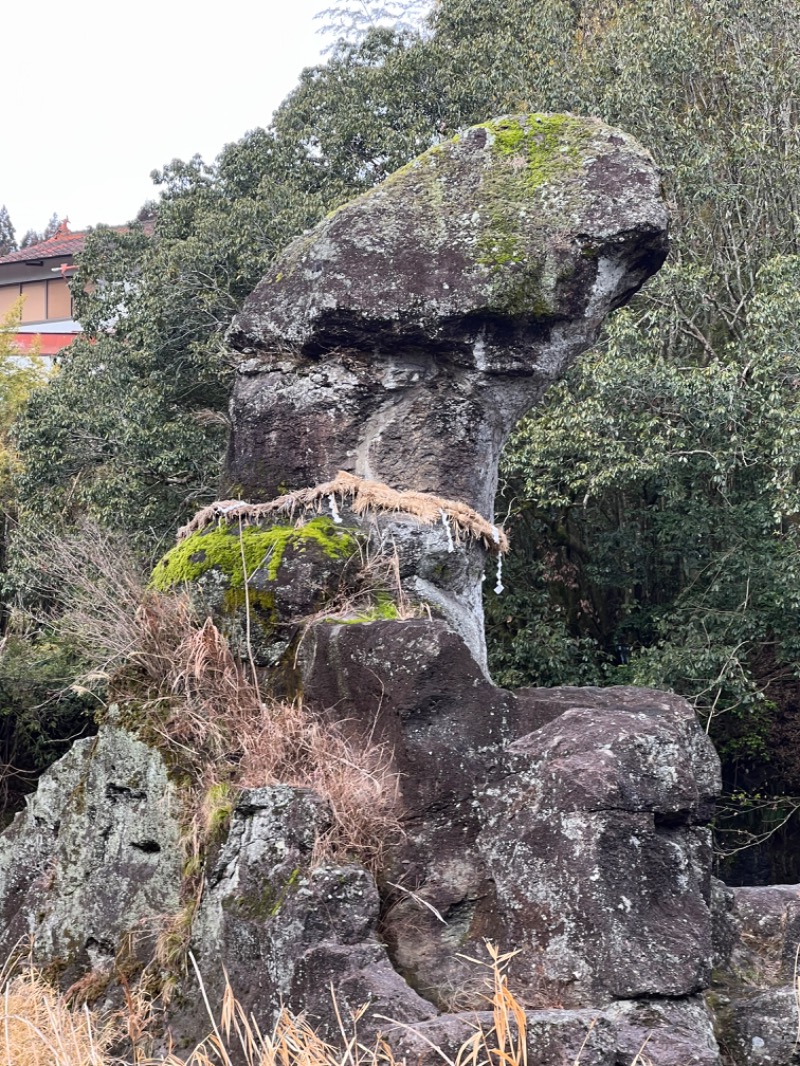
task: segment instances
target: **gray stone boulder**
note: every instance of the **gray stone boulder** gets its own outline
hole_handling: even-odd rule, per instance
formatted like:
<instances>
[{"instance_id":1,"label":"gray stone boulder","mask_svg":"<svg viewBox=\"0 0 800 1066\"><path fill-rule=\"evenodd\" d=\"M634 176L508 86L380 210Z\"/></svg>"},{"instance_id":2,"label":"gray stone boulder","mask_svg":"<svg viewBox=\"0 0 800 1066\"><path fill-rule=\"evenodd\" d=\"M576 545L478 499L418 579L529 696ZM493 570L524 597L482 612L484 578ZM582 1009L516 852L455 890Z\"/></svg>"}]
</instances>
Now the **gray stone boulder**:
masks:
<instances>
[{"instance_id":1,"label":"gray stone boulder","mask_svg":"<svg viewBox=\"0 0 800 1066\"><path fill-rule=\"evenodd\" d=\"M564 1009L530 1010L526 1011L527 1033L526 1045L528 1066L722 1066L723 1061L714 1034L711 1015L700 996L685 999L624 1001L615 1002L605 1010L574 1010ZM409 1066L435 1066L443 1059L430 1045L435 1045L454 1061L461 1045L473 1035L477 1023L488 1033L493 1025L492 1015L484 1012L441 1015L429 1022L416 1024L411 1030L389 1030L388 1034L397 1057L401 1054Z\"/></svg>"},{"instance_id":2,"label":"gray stone boulder","mask_svg":"<svg viewBox=\"0 0 800 1066\"><path fill-rule=\"evenodd\" d=\"M507 915L506 927L522 950L515 977L524 986L549 988L566 1002L578 1005L645 996L687 996L702 990L710 983L712 952L710 898L711 838L707 825L720 784L718 759L686 701L663 694L624 689L615 708L608 705L615 695L612 689L602 696L607 707L601 710L588 699L509 748L508 773L498 794L487 794L487 821L478 839L478 848L493 876L496 894L491 910Z\"/></svg>"},{"instance_id":3,"label":"gray stone boulder","mask_svg":"<svg viewBox=\"0 0 800 1066\"><path fill-rule=\"evenodd\" d=\"M282 491L321 483L343 470L402 489L415 489L462 501L489 518L493 510L500 450L513 425L594 339L607 312L625 303L662 263L667 253L667 214L659 174L650 157L632 138L595 120L566 115L529 114L502 118L470 129L425 153L375 188L335 212L280 255L234 321L228 338L242 356L234 392L227 479L246 499L270 499Z\"/></svg>"},{"instance_id":4,"label":"gray stone boulder","mask_svg":"<svg viewBox=\"0 0 800 1066\"><path fill-rule=\"evenodd\" d=\"M450 1010L457 989L459 1004L480 1008L480 977L460 955L481 955L484 937L522 949L510 968L512 984L528 1005L602 1006L616 999L649 996L687 997L707 987L711 978L710 832L707 826L720 785L718 759L686 701L663 693L632 689L564 689L522 693L518 698L487 683L460 640L443 625L421 621L353 626L312 626L302 652L303 691L310 704L324 708L347 730L387 744L400 776L406 835L386 873L384 931L396 966L411 984L443 1010Z\"/></svg>"},{"instance_id":5,"label":"gray stone boulder","mask_svg":"<svg viewBox=\"0 0 800 1066\"><path fill-rule=\"evenodd\" d=\"M619 1041L616 1023L608 1014L596 1011L553 1010L526 1011L527 1025L525 1047L529 1066L619 1066ZM408 1066L440 1066L443 1057L433 1049L433 1044L452 1061L456 1061L459 1049L473 1036L478 1025L488 1034L492 1028L494 1018L490 1013L477 1011L442 1015L429 1022L416 1024L412 1030L388 1027L387 1034L397 1059L403 1058Z\"/></svg>"},{"instance_id":6,"label":"gray stone boulder","mask_svg":"<svg viewBox=\"0 0 800 1066\"><path fill-rule=\"evenodd\" d=\"M715 1035L713 1017L701 996L672 999L649 999L618 1001L608 1006L606 1014L615 1021L620 1066L629 1066L636 1063L642 1066L722 1066L723 1061Z\"/></svg>"},{"instance_id":7,"label":"gray stone boulder","mask_svg":"<svg viewBox=\"0 0 800 1066\"><path fill-rule=\"evenodd\" d=\"M718 1040L733 1066L800 1066L800 1040L798 1036L798 1001L796 988L789 986L739 993L735 995L714 997L715 1022Z\"/></svg>"},{"instance_id":8,"label":"gray stone boulder","mask_svg":"<svg viewBox=\"0 0 800 1066\"><path fill-rule=\"evenodd\" d=\"M340 1034L331 993L345 1019L367 1004L371 1010L360 1031L368 1038L384 1025L372 1016L379 1013L407 1023L430 1018L436 1013L432 1005L419 997L393 968L377 932L381 904L375 882L362 866L332 864L315 852L331 819L326 805L311 790L282 786L244 790L236 805L228 837L208 875L206 887L193 930L193 948L211 1001L221 1001L223 966L243 1007L256 1018L263 1032L271 1030L283 1005L296 1014L304 1013L323 1038L337 1040ZM202 1031L203 1018L198 1009L199 997L185 991L169 1025L174 1039Z\"/></svg>"},{"instance_id":9,"label":"gray stone boulder","mask_svg":"<svg viewBox=\"0 0 800 1066\"><path fill-rule=\"evenodd\" d=\"M710 998L715 1014L718 1038L735 1066L796 1066L800 1063L798 979L798 957L800 953L800 885L728 888L718 881L714 885L716 958L714 988Z\"/></svg>"},{"instance_id":10,"label":"gray stone boulder","mask_svg":"<svg viewBox=\"0 0 800 1066\"><path fill-rule=\"evenodd\" d=\"M107 724L95 737L80 741L40 779L38 790L0 838L0 952L3 958L30 942L34 959L67 984L90 973L112 979L122 952L129 967L138 955L141 964L149 959L163 917L179 910L182 858L178 795L159 753L122 729Z\"/></svg>"}]
</instances>

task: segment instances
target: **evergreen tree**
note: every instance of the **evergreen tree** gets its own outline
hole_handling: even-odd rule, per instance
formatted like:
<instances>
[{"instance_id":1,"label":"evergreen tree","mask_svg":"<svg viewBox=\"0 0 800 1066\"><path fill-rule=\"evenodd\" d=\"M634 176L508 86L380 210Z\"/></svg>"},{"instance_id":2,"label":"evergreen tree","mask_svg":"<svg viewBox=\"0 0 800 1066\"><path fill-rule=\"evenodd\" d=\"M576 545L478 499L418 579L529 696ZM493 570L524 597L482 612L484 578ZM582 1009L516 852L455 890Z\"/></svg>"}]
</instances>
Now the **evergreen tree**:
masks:
<instances>
[{"instance_id":1,"label":"evergreen tree","mask_svg":"<svg viewBox=\"0 0 800 1066\"><path fill-rule=\"evenodd\" d=\"M4 256L18 249L15 237L15 230L11 220L6 205L0 206L0 256Z\"/></svg>"},{"instance_id":2,"label":"evergreen tree","mask_svg":"<svg viewBox=\"0 0 800 1066\"><path fill-rule=\"evenodd\" d=\"M47 240L56 235L60 226L60 220L57 213L53 213L50 218L42 234L41 239L43 240Z\"/></svg>"},{"instance_id":3,"label":"evergreen tree","mask_svg":"<svg viewBox=\"0 0 800 1066\"><path fill-rule=\"evenodd\" d=\"M20 242L20 248L26 248L42 242L54 236L58 231L60 224L59 217L55 212L50 218L46 226L43 231L38 231L31 229L26 231Z\"/></svg>"}]
</instances>

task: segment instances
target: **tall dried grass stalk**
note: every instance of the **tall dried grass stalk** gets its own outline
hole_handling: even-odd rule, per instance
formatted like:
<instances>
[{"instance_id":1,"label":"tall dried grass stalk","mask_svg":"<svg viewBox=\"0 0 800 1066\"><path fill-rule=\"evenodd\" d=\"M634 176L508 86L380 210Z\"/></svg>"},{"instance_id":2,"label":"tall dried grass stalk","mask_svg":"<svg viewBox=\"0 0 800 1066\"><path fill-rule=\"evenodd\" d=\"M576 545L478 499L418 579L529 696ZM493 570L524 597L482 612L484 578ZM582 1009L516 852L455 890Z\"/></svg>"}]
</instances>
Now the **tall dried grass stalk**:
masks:
<instances>
[{"instance_id":1,"label":"tall dried grass stalk","mask_svg":"<svg viewBox=\"0 0 800 1066\"><path fill-rule=\"evenodd\" d=\"M331 496L338 496L347 501L358 516L380 513L407 513L424 525L439 525L444 514L451 524L456 540L462 536L476 540L488 551L503 553L508 551L507 535L466 504L427 493L413 491L399 492L382 483L361 478L340 470L334 479L316 486L299 490L260 504L251 504L238 500L218 501L202 509L178 532L179 541L219 521L230 523L240 520L249 523L272 517L294 517L297 512L320 511Z\"/></svg>"},{"instance_id":2,"label":"tall dried grass stalk","mask_svg":"<svg viewBox=\"0 0 800 1066\"><path fill-rule=\"evenodd\" d=\"M300 700L290 703L265 699L212 620L186 622L174 601L188 608L180 596L147 593L136 615L141 638L129 660L145 667L148 681L158 683L147 699L138 702L144 728L173 759L191 768L197 791L190 803L193 818L209 823L202 798L222 781L235 788L282 784L314 788L330 805L333 824L323 843L326 854L357 856L373 869L379 864L385 845L400 831L396 812L397 782L387 754L375 744L354 745L335 726L308 713ZM128 682L123 674L114 680L117 699L124 695ZM201 841L208 833L208 825L192 827Z\"/></svg>"},{"instance_id":3,"label":"tall dried grass stalk","mask_svg":"<svg viewBox=\"0 0 800 1066\"><path fill-rule=\"evenodd\" d=\"M64 997L60 996L34 971L10 976L6 974L2 992L2 1018L0 1022L0 1046L3 1064L11 1066L110 1066L109 1048L120 1035L115 1024L101 1024L93 1013L86 1008L70 1007Z\"/></svg>"},{"instance_id":4,"label":"tall dried grass stalk","mask_svg":"<svg viewBox=\"0 0 800 1066\"><path fill-rule=\"evenodd\" d=\"M321 1039L304 1017L282 1010L272 1030L264 1033L255 1017L241 1006L225 975L222 1003L216 1013L209 1002L201 974L193 955L189 955L211 1030L184 1058L173 1052L154 1057L143 1054L142 1045L153 1042L153 1034L142 1028L142 1017L152 1023L152 1015L138 1013L141 1005L132 1005L137 1050L133 1062L110 1056L110 1050L132 1027L124 1012L101 1022L97 1014L70 1004L33 970L14 976L6 966L0 979L3 1006L0 1022L0 1048L6 1054L1 1062L21 1066L230 1066L398 1066L404 1060L396 1058L392 1045L392 1033L404 1029L428 1044L446 1066L527 1066L527 1013L508 987L506 969L516 952L502 953L489 942L487 1006L492 1014L490 1024L480 1015L475 1016L474 1031L451 1055L410 1026L385 1017L389 1028L374 1043L364 1044L359 1038L358 1027L367 1010L366 1004L346 1020L342 1017L332 988L331 995L339 1030L336 1046ZM595 1022L590 1023L584 1043L570 1066L580 1066ZM647 1064L642 1046L631 1065Z\"/></svg>"}]
</instances>

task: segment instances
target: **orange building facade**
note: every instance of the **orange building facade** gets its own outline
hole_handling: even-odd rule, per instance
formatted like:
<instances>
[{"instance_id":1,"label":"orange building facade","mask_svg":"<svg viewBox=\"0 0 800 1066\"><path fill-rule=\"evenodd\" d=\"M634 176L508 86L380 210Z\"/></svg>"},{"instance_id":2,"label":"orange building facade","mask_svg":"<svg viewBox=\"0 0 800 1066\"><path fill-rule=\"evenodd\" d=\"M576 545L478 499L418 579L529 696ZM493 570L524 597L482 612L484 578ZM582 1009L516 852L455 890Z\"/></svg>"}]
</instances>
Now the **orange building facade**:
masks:
<instances>
[{"instance_id":1,"label":"orange building facade","mask_svg":"<svg viewBox=\"0 0 800 1066\"><path fill-rule=\"evenodd\" d=\"M37 348L42 356L55 356L80 334L81 328L72 316L72 298L69 281L75 269L74 258L84 247L86 233L71 233L66 222L62 222L56 234L47 240L0 257L0 319L6 314L22 296L22 321L14 336L21 353Z\"/></svg>"}]
</instances>

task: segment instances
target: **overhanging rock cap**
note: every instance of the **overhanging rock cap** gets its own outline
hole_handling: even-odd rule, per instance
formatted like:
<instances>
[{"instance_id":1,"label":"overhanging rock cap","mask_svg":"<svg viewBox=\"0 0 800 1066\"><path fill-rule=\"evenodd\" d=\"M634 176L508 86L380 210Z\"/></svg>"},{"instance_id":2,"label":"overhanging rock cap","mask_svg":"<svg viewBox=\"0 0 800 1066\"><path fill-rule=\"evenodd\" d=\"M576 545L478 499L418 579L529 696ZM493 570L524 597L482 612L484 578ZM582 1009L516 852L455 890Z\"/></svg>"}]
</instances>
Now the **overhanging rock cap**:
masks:
<instances>
[{"instance_id":1,"label":"overhanging rock cap","mask_svg":"<svg viewBox=\"0 0 800 1066\"><path fill-rule=\"evenodd\" d=\"M659 172L649 154L632 137L595 119L545 113L503 117L474 127L429 150L371 190L336 211L286 249L244 305L229 334L232 345L242 351L288 345L310 351L342 343L379 350L392 335L405 342L465 340L482 330L510 322L535 327L566 319L600 319L627 300L662 263L667 253L667 216Z\"/></svg>"}]
</instances>

